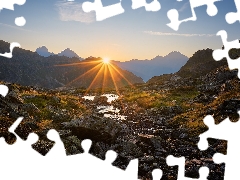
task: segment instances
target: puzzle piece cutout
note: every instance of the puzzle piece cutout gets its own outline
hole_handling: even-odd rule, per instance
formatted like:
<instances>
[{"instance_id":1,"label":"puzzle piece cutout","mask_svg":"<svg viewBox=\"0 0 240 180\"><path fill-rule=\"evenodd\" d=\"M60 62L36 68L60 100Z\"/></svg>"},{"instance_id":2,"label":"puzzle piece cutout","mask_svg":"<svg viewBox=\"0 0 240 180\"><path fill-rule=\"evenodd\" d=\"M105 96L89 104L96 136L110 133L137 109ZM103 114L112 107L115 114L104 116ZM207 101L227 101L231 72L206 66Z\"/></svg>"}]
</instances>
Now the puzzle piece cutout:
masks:
<instances>
[{"instance_id":1,"label":"puzzle piece cutout","mask_svg":"<svg viewBox=\"0 0 240 180\"><path fill-rule=\"evenodd\" d=\"M32 144L32 148L41 154L41 155L46 156L47 156L54 146L54 141L51 140L48 136L49 131L51 131L50 129L43 132L37 132L35 133L39 136L39 140L34 144ZM29 120L25 118L15 130L14 132L18 135L21 139L26 140L29 135L29 134L34 133L35 130L30 127L32 126L28 124L28 122Z\"/></svg>"},{"instance_id":2,"label":"puzzle piece cutout","mask_svg":"<svg viewBox=\"0 0 240 180\"><path fill-rule=\"evenodd\" d=\"M0 10L4 9L5 7L5 9L14 10L14 4L21 5L25 4L26 0L6 0L8 1L4 0L0 0Z\"/></svg>"},{"instance_id":3,"label":"puzzle piece cutout","mask_svg":"<svg viewBox=\"0 0 240 180\"><path fill-rule=\"evenodd\" d=\"M183 20L179 20L179 14L177 10L176 9L172 9L167 12L167 15L170 21L169 25L168 23L167 25L171 28L176 31L178 30L181 23L189 21L196 21L197 19L196 13L195 12L195 8L205 5L207 5L207 14L210 16L215 16L218 12L218 10L214 3L223 0L189 0L191 6L192 16L192 17Z\"/></svg>"},{"instance_id":4,"label":"puzzle piece cutout","mask_svg":"<svg viewBox=\"0 0 240 180\"><path fill-rule=\"evenodd\" d=\"M218 49L213 51L213 57L216 61L223 60L221 59L226 58L228 63L228 66L230 70L237 69L239 69L239 62L240 58L234 60L230 58L229 53L230 49L237 48L235 49L239 49L240 47L240 45L239 40L235 40L230 42L227 41L227 32L224 30L222 30L217 33L218 36L221 36L222 41L224 45L224 48L222 49ZM240 79L240 71L238 71L238 76Z\"/></svg>"},{"instance_id":5,"label":"puzzle piece cutout","mask_svg":"<svg viewBox=\"0 0 240 180\"><path fill-rule=\"evenodd\" d=\"M0 112L2 113L0 119L1 117L0 126L1 126L0 137L4 137L5 141L9 144L12 144L16 142L16 134L24 140L26 140L30 133L34 133L38 126L35 122L33 124L34 120L28 116L25 116L23 112L20 110L22 109L24 105L21 98L20 99L16 93L16 92L12 86L8 87L4 85L0 85L0 92L3 97L0 97ZM47 138L47 131L42 131L44 132L37 132L38 135L40 135L39 141L32 146L33 148L43 155L46 155L52 147L53 145L53 141L49 140L49 138ZM23 117L22 118L18 125L15 129L14 134L10 129L14 122L16 123L16 119L19 119L19 117ZM9 93L7 92L10 91Z\"/></svg>"},{"instance_id":6,"label":"puzzle piece cutout","mask_svg":"<svg viewBox=\"0 0 240 180\"><path fill-rule=\"evenodd\" d=\"M104 179L108 180L112 179L112 175L118 175L113 179L120 180L125 179L129 179L136 180L137 174L138 160L132 160L128 167L126 171L121 170L111 165L111 161L112 163L116 157L116 153L110 150L106 155L106 160L104 161L98 159L89 154L88 154L91 144L91 140L85 140L81 143L85 153L70 156L66 156L64 147L59 135L57 131L51 129L48 133L48 138L56 142L53 148L46 157L43 157L30 148L31 144L37 141L37 134L30 134L26 142L18 138L17 143L11 146L6 145L3 139L0 139L0 154L1 162L0 166L1 172L1 177L7 177L7 179L15 179L17 178L29 180L34 178L38 180L45 179L79 179L79 170L81 170L81 177L88 177L88 179ZM18 126L22 119L19 118L11 127L10 131L14 133L14 129ZM14 167L14 173L12 173L13 169L10 167ZM91 173L94 168L95 173ZM22 173L27 171L29 173ZM83 164L79 163L80 162L84 162ZM41 173L38 171L41 170Z\"/></svg>"},{"instance_id":7,"label":"puzzle piece cutout","mask_svg":"<svg viewBox=\"0 0 240 180\"><path fill-rule=\"evenodd\" d=\"M114 16L122 14L125 11L122 6L121 3L122 0L118 3L107 6L104 7L101 0L96 0L92 3L93 2L84 2L82 6L84 12L96 11L96 19L97 21L101 21ZM158 0L154 0L153 2L149 3L146 2L146 0L132 0L132 9L137 9L141 7L145 7L146 11L159 11L161 8L161 6Z\"/></svg>"},{"instance_id":8,"label":"puzzle piece cutout","mask_svg":"<svg viewBox=\"0 0 240 180\"><path fill-rule=\"evenodd\" d=\"M185 157L183 157L177 158L171 155L166 158L167 163L169 166L173 166L177 165L178 167L178 180L194 180L191 178L185 177ZM207 180L207 179L209 173L209 169L206 167L201 167L199 170L200 177L199 180Z\"/></svg>"},{"instance_id":9,"label":"puzzle piece cutout","mask_svg":"<svg viewBox=\"0 0 240 180\"><path fill-rule=\"evenodd\" d=\"M15 24L18 26L24 26L26 23L26 21L24 17L17 17L15 20Z\"/></svg>"},{"instance_id":10,"label":"puzzle piece cutout","mask_svg":"<svg viewBox=\"0 0 240 180\"><path fill-rule=\"evenodd\" d=\"M110 150L106 152L104 161L100 160L97 158L100 165L100 166L104 166L105 168L112 169L112 173L106 174L105 178L110 179L111 179L113 174L115 174L114 172L119 173L117 172L123 173L125 177L124 179L137 179L138 161L138 159L131 160L129 164L126 169L127 170L122 170L116 167L112 166L112 164L115 160L118 154L111 150ZM85 155L86 155L92 159L93 158L95 159L96 157L90 154L89 153L90 147L92 143L91 140L87 139L82 141L82 146L84 150ZM74 159L74 156L80 156L78 155L74 155L72 156ZM117 178L121 179L122 178L116 177L113 179Z\"/></svg>"},{"instance_id":11,"label":"puzzle piece cutout","mask_svg":"<svg viewBox=\"0 0 240 180\"><path fill-rule=\"evenodd\" d=\"M156 169L152 171L152 174L153 180L160 180L162 177L163 173L161 169Z\"/></svg>"},{"instance_id":12,"label":"puzzle piece cutout","mask_svg":"<svg viewBox=\"0 0 240 180\"><path fill-rule=\"evenodd\" d=\"M145 10L148 11L159 11L161 8L161 4L157 1L159 0L154 0L150 3L147 3L146 0L132 0L132 9L137 9L141 7L145 7Z\"/></svg>"},{"instance_id":13,"label":"puzzle piece cutout","mask_svg":"<svg viewBox=\"0 0 240 180\"><path fill-rule=\"evenodd\" d=\"M0 85L0 94L1 96L6 97L9 91L9 88L5 85ZM7 140L9 136L10 138L11 136L11 138L16 140L16 137L13 132L12 134L9 130L11 128L8 128L9 133L7 134L2 134L0 137L0 138L3 137L5 138L6 142L11 143Z\"/></svg>"},{"instance_id":14,"label":"puzzle piece cutout","mask_svg":"<svg viewBox=\"0 0 240 180\"><path fill-rule=\"evenodd\" d=\"M234 0L237 10L237 12L229 12L226 16L225 18L228 23L231 24L235 23L236 21L240 21L240 1L238 0Z\"/></svg>"},{"instance_id":15,"label":"puzzle piece cutout","mask_svg":"<svg viewBox=\"0 0 240 180\"><path fill-rule=\"evenodd\" d=\"M9 1L4 0L0 0L0 11L5 8L5 9L14 10L14 4L21 5L25 4L26 0L7 0ZM12 42L14 43L11 43L10 47L10 51L11 52L7 53L2 54L1 52L0 56L2 56L8 58L12 58L12 53L14 48L16 47L20 47L20 44L16 42ZM24 26L26 24L26 20L25 18L21 16L22 17L16 17L15 20L15 24L18 26Z\"/></svg>"},{"instance_id":16,"label":"puzzle piece cutout","mask_svg":"<svg viewBox=\"0 0 240 180\"><path fill-rule=\"evenodd\" d=\"M25 4L26 0L0 0L0 11L5 8L5 9L14 10L14 4L21 5ZM15 24L18 26L24 26L26 22L25 18L23 17L17 17L15 20Z\"/></svg>"},{"instance_id":17,"label":"puzzle piece cutout","mask_svg":"<svg viewBox=\"0 0 240 180\"><path fill-rule=\"evenodd\" d=\"M111 163L115 160L113 160L114 158L108 158L110 152L106 154L106 164L107 162L110 166L110 162ZM139 0L139 4L135 4L139 6L137 6L135 6L139 8L139 7L143 7L143 1L140 2L140 1ZM180 179L191 179L189 178L185 178L183 174L182 176L181 174ZM183 167L182 164L182 160L176 165L179 165L180 168L180 166ZM151 6L148 6L145 4L146 11L149 7L151 11ZM177 158L173 160L173 161L177 161ZM155 179L156 179L156 177L157 175L154 176L155 175L153 175ZM111 157L112 157L115 156L110 154ZM223 157L222 160L223 161L225 161ZM140 6L139 5L141 2L141 6ZM185 171L180 171L183 172ZM202 178L205 179L207 178ZM99 5L98 7L100 7ZM50 137L49 139L51 139ZM56 152L58 152L57 150ZM173 162L172 164L174 164ZM160 176L159 174L158 176ZM146 4L146 1L145 2ZM160 3L159 4L160 6ZM12 50L11 51L12 53ZM52 150L51 151L52 153ZM184 161L185 163L185 160Z\"/></svg>"},{"instance_id":18,"label":"puzzle piece cutout","mask_svg":"<svg viewBox=\"0 0 240 180\"><path fill-rule=\"evenodd\" d=\"M198 144L199 149L204 150L208 148L208 138L213 138L227 140L228 144L227 155L216 153L213 157L214 162L218 164L224 162L225 162L226 166L225 171L225 179L227 180L234 179L239 176L239 168L238 163L240 158L239 147L238 141L240 136L240 121L234 123L229 120L229 118L226 119L220 123L221 124L216 125L212 116L209 115L204 118L204 122L209 128L209 130L200 135L200 140ZM238 113L240 116L240 111Z\"/></svg>"},{"instance_id":19,"label":"puzzle piece cutout","mask_svg":"<svg viewBox=\"0 0 240 180\"><path fill-rule=\"evenodd\" d=\"M1 96L6 97L9 91L9 88L5 85L0 85L0 95L3 95Z\"/></svg>"},{"instance_id":20,"label":"puzzle piece cutout","mask_svg":"<svg viewBox=\"0 0 240 180\"><path fill-rule=\"evenodd\" d=\"M23 156L36 154L36 152L32 151L30 147L31 144L37 141L37 139L36 134L30 134L27 141L24 141L18 138L18 142L11 146L4 145L4 140L2 137L0 140L1 140L0 144L1 148L1 153L4 154L8 154L6 153L13 154L13 159L20 155L21 157ZM9 129L9 132L13 134L14 134L15 137L18 137L16 133L14 131L16 128L20 123L23 119L23 117L19 117L12 125ZM14 146L20 150L16 152L13 150L15 149L11 147Z\"/></svg>"},{"instance_id":21,"label":"puzzle piece cutout","mask_svg":"<svg viewBox=\"0 0 240 180\"><path fill-rule=\"evenodd\" d=\"M93 2L84 2L82 5L83 10L84 12L88 12L95 11L96 13L96 19L97 21L101 21L114 16L124 13L124 10L121 4L121 0L120 1L119 3L107 6L104 7L101 1L102 0L96 0L92 3Z\"/></svg>"},{"instance_id":22,"label":"puzzle piece cutout","mask_svg":"<svg viewBox=\"0 0 240 180\"><path fill-rule=\"evenodd\" d=\"M102 3L104 7L106 6L115 4L119 2L119 0L110 0L112 1L106 0L102 0Z\"/></svg>"},{"instance_id":23,"label":"puzzle piece cutout","mask_svg":"<svg viewBox=\"0 0 240 180\"><path fill-rule=\"evenodd\" d=\"M46 156L50 156L53 157L57 156L58 157L66 155L66 152L65 152L63 143L60 138L59 135L56 130L49 130L47 136L49 139L54 141L57 142L55 146L49 152ZM24 155L33 155L33 157L36 153L36 152L32 150L31 151L29 147L34 143L36 143L38 139L37 135L34 133L30 133L28 137L26 142L18 138L18 140L16 144L14 144L14 146L18 146L17 148L21 150L21 154L24 153ZM20 137L14 132L21 122L22 122L23 118L24 117L19 117L12 125L9 129L9 132L13 134L16 137ZM12 146L2 146L6 148L7 149L3 152L6 153L11 151L14 154L13 148L10 147ZM4 149L5 148L1 149L4 150ZM29 140L30 138L30 142Z\"/></svg>"},{"instance_id":24,"label":"puzzle piece cutout","mask_svg":"<svg viewBox=\"0 0 240 180\"><path fill-rule=\"evenodd\" d=\"M13 54L13 49L16 47L20 47L20 44L16 42L14 42L10 44L10 52L5 52L4 54L0 53L0 57L1 56L8 58L12 58L13 56L12 52Z\"/></svg>"}]
</instances>

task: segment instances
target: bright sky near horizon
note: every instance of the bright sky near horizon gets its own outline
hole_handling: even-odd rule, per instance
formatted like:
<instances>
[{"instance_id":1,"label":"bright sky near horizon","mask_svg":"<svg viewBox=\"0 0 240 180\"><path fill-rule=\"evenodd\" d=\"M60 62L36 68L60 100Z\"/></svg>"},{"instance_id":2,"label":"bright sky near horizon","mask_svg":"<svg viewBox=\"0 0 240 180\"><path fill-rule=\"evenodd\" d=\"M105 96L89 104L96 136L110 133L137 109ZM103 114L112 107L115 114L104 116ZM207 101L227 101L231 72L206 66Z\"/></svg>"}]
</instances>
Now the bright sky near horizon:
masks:
<instances>
[{"instance_id":1,"label":"bright sky near horizon","mask_svg":"<svg viewBox=\"0 0 240 180\"><path fill-rule=\"evenodd\" d=\"M239 22L229 25L225 19L225 15L229 12L236 12L236 8L233 0L225 0L215 3L218 8L218 14L213 17L208 16L206 12L206 5L195 9L197 16L197 21L184 23L180 25L180 29L176 32L166 25L170 22L167 16L167 11L173 8L179 10L181 20L192 16L190 8L189 0L184 0L181 2L174 0L160 0L162 8L157 12L147 12L144 7L136 10L131 9L131 0L122 0L122 5L125 10L125 13L110 18L100 22L95 21L95 13L84 13L81 4L87 0L75 0L73 3L66 0L26 0L25 4L21 6L16 5L14 11L3 9L0 13L0 32L2 40L10 42L19 42L22 48L34 51L39 47L45 45L50 52L58 53L67 48L69 48L76 52L80 57L86 58L90 56L99 57L108 57L111 59L123 61L134 59L151 59L158 55L164 56L173 51L179 51L190 58L197 50L209 48L216 49L222 47L222 42L220 37L215 34L220 30L226 30L229 36L228 40L240 39L240 26ZM19 16L24 16L27 22L24 27L17 27L14 23L15 18ZM102 0L104 5L110 5L109 2L113 4L119 2L119 0ZM151 2L151 0L146 1Z\"/></svg>"}]
</instances>

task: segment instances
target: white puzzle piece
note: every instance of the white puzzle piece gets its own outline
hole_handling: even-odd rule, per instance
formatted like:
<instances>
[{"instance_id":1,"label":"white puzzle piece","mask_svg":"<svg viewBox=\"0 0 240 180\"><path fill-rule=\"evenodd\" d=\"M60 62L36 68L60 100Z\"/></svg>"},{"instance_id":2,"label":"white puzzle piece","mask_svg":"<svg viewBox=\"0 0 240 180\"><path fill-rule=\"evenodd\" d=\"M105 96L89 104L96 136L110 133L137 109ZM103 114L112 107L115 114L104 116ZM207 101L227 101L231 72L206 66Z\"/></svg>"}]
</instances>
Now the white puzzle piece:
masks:
<instances>
[{"instance_id":1,"label":"white puzzle piece","mask_svg":"<svg viewBox=\"0 0 240 180\"><path fill-rule=\"evenodd\" d=\"M209 138L213 138L217 139L226 140L228 141L227 155L223 155L218 153L215 154L213 158L214 162L219 164L220 163L224 162L226 164L225 167L225 180L229 180L234 179L239 176L239 169L238 162L240 158L239 147L238 140L240 136L240 121L236 122L231 122L228 118L221 122L220 124L216 125L212 116L209 115L204 118L204 123L208 126L209 130L200 135L200 140L198 144L199 149L204 150L208 148L208 143L207 139ZM240 111L237 113L240 114Z\"/></svg>"},{"instance_id":2,"label":"white puzzle piece","mask_svg":"<svg viewBox=\"0 0 240 180\"><path fill-rule=\"evenodd\" d=\"M88 12L95 11L96 13L96 19L97 21L101 21L114 16L124 13L124 10L121 4L121 0L120 1L119 3L104 7L101 0L95 0L94 3L90 2L84 2L82 6L84 12Z\"/></svg>"},{"instance_id":3,"label":"white puzzle piece","mask_svg":"<svg viewBox=\"0 0 240 180\"><path fill-rule=\"evenodd\" d=\"M161 169L156 169L152 171L153 180L160 180L162 177L163 173Z\"/></svg>"},{"instance_id":4,"label":"white puzzle piece","mask_svg":"<svg viewBox=\"0 0 240 180\"><path fill-rule=\"evenodd\" d=\"M226 16L226 21L230 24L232 24L236 22L236 21L240 21L240 1L238 0L234 0L237 10L237 12L229 12Z\"/></svg>"},{"instance_id":5,"label":"white puzzle piece","mask_svg":"<svg viewBox=\"0 0 240 180\"><path fill-rule=\"evenodd\" d=\"M26 23L26 21L24 17L17 17L15 20L15 24L18 26L24 26Z\"/></svg>"},{"instance_id":6,"label":"white puzzle piece","mask_svg":"<svg viewBox=\"0 0 240 180\"><path fill-rule=\"evenodd\" d=\"M88 153L91 145L90 140L83 140L82 145L85 153L70 156L66 156L65 149L58 132L52 129L48 133L48 138L56 143L47 155L44 158L30 147L38 138L36 134L30 134L26 142L18 138L16 143L11 146L7 145L2 137L0 140L0 160L5 163L0 163L1 177L7 177L7 179L64 179L79 179L79 174L87 179L111 179L114 175L116 180L129 179L137 179L138 160L132 160L125 172L111 165L116 158L116 154L113 150L107 152L105 161L96 158ZM238 167L237 163L240 158L238 147L237 139L240 135L240 122L234 123L227 119L218 125L215 125L214 120L212 116L208 116L204 119L204 123L209 127L208 131L200 135L199 147L202 151L208 148L208 143L207 138L214 138L228 140L228 146L227 155L216 153L213 158L215 163L226 163L225 180L236 179L238 176ZM166 14L170 20L169 27L177 31L181 23L191 21L196 21L197 17L195 12L195 8L205 5L207 6L207 15L214 16L219 12L214 3L223 0L189 0L191 5L192 17L183 20L179 20L179 14L176 9L172 9ZM96 16L98 22L114 16L124 13L124 10L121 4L121 0L116 4L104 7L101 0L94 0L94 2L85 2L82 7L85 12L96 11ZM230 49L235 48L240 48L239 39L228 43L226 31L222 30L217 33L222 39L224 45L224 49L218 49L213 52L213 56L215 60L220 60L225 57L227 58L229 67L231 69L239 68L239 61L231 59L228 54ZM168 156L166 160L169 166L173 166L178 165L178 180L188 180L193 179L185 177L185 157L177 158L173 156ZM147 3L146 0L132 0L132 9L137 9L145 6L145 11L157 11L161 9L161 5L158 0L154 0L150 3ZM229 12L226 16L226 21L230 24L240 21L240 0L235 0L237 12ZM27 0L0 0L0 10L4 9L14 10L14 4L19 5L23 5ZM203 167L199 170L200 176L199 180L206 180L209 172L208 167ZM10 46L10 52L1 54L0 56L11 58L14 47L20 47L20 44L13 42ZM23 119L23 117L19 117L13 125L8 130L18 137L14 131ZM159 180L162 176L162 171L157 169L152 172L153 180ZM23 26L27 23L24 17L17 17L14 22L18 26ZM8 87L4 85L0 85L0 93L4 98L8 93ZM238 75L240 79L240 71ZM227 133L222 133L226 131L227 129Z\"/></svg>"},{"instance_id":7,"label":"white puzzle piece","mask_svg":"<svg viewBox=\"0 0 240 180\"><path fill-rule=\"evenodd\" d=\"M8 58L12 58L13 54L12 53L14 48L16 47L20 47L20 44L16 42L14 42L10 44L10 52L6 52L2 54L0 52L0 56L2 56Z\"/></svg>"},{"instance_id":8,"label":"white puzzle piece","mask_svg":"<svg viewBox=\"0 0 240 180\"><path fill-rule=\"evenodd\" d=\"M0 95L2 95L4 97L8 94L9 90L9 88L5 85L0 85Z\"/></svg>"},{"instance_id":9,"label":"white puzzle piece","mask_svg":"<svg viewBox=\"0 0 240 180\"><path fill-rule=\"evenodd\" d=\"M5 9L14 10L14 4L21 5L25 4L26 0L0 0L0 10L4 9L5 7Z\"/></svg>"},{"instance_id":10,"label":"white puzzle piece","mask_svg":"<svg viewBox=\"0 0 240 180\"><path fill-rule=\"evenodd\" d=\"M195 180L192 178L185 177L185 157L183 157L177 158L171 155L169 156L168 156L166 160L168 165L169 166L173 166L177 165L178 167L178 180ZM199 170L200 178L197 180L207 180L207 178L209 173L209 169L206 167L201 167Z\"/></svg>"},{"instance_id":11,"label":"white puzzle piece","mask_svg":"<svg viewBox=\"0 0 240 180\"><path fill-rule=\"evenodd\" d=\"M215 16L217 14L218 10L214 3L223 0L189 0L191 8L192 13L192 17L183 20L179 20L179 14L177 10L176 9L172 9L168 11L167 15L170 21L169 25L168 23L167 25L171 28L176 31L178 30L181 23L189 21L196 21L197 19L196 13L195 12L195 8L205 5L207 5L207 14L210 16Z\"/></svg>"},{"instance_id":12,"label":"white puzzle piece","mask_svg":"<svg viewBox=\"0 0 240 180\"><path fill-rule=\"evenodd\" d=\"M48 179L67 179L76 180L80 178L85 177L85 179L100 179L111 180L114 175L116 180L120 180L124 179L133 180L137 180L137 176L138 160L132 160L126 170L124 171L112 166L112 162L116 159L116 152L111 151L106 154L106 159L107 160L103 161L89 154L88 154L91 144L91 140L83 140L82 145L85 153L69 156L64 153L59 153L64 151L60 137L58 133L54 130L49 134L49 138L55 141L55 145L51 151L45 158L31 148L31 144L37 141L38 137L36 134L30 134L27 141L22 141L19 137L15 145L6 145L3 138L0 139L0 154L1 162L0 166L1 172L1 178L5 178L10 180L19 179L31 180L33 179L37 180ZM22 118L19 118L10 129L14 134L14 130L19 123L21 122Z\"/></svg>"},{"instance_id":13,"label":"white puzzle piece","mask_svg":"<svg viewBox=\"0 0 240 180\"><path fill-rule=\"evenodd\" d=\"M4 9L14 10L14 4L21 5L25 4L26 0L0 0L0 12L3 8ZM15 20L15 24L18 26L24 26L26 22L25 18L23 17L17 17Z\"/></svg>"},{"instance_id":14,"label":"white puzzle piece","mask_svg":"<svg viewBox=\"0 0 240 180\"><path fill-rule=\"evenodd\" d=\"M148 4L146 1L147 0L132 0L132 9L137 9L141 7L145 7L145 10L148 11L159 11L161 8L161 4L157 1L159 0L155 0Z\"/></svg>"},{"instance_id":15,"label":"white puzzle piece","mask_svg":"<svg viewBox=\"0 0 240 180\"><path fill-rule=\"evenodd\" d=\"M14 10L14 6L15 4L20 5L21 5L25 4L26 0L0 0L0 12L3 8L4 9ZM12 42L14 43L11 43L10 47L10 51L11 52L7 53L8 52L1 54L0 55L1 56L8 58L12 58L12 52L15 47L20 47L20 44L16 42ZM21 16L22 17L16 17L15 20L15 24L18 26L24 26L26 24L26 20L25 18Z\"/></svg>"},{"instance_id":16,"label":"white puzzle piece","mask_svg":"<svg viewBox=\"0 0 240 180\"><path fill-rule=\"evenodd\" d=\"M213 52L213 57L216 61L223 60L221 59L226 58L228 63L229 69L231 70L235 69L239 69L240 65L239 62L240 58L234 60L230 58L229 54L229 50L233 48L239 49L240 47L240 45L239 40L235 40L230 42L227 41L227 32L224 30L222 30L217 33L218 36L222 36L221 37L224 47L224 49L218 49L214 51ZM240 71L238 71L238 76L240 79Z\"/></svg>"}]
</instances>

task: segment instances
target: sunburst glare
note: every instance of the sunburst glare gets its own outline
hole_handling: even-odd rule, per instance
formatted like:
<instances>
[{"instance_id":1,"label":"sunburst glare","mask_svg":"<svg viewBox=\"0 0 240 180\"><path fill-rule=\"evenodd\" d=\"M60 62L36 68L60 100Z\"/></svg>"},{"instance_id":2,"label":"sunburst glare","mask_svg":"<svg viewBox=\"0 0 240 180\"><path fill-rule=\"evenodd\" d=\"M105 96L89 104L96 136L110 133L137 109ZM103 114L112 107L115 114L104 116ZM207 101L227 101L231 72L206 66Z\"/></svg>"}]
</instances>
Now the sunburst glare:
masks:
<instances>
[{"instance_id":1,"label":"sunburst glare","mask_svg":"<svg viewBox=\"0 0 240 180\"><path fill-rule=\"evenodd\" d=\"M116 92L119 96L119 88L124 86L125 85L129 85L133 88L133 84L125 77L125 75L121 69L115 65L115 63L110 60L111 59L107 57L101 58L95 58L91 57L84 60L79 63L65 64L55 65L58 66L64 67L73 66L79 66L79 76L75 77L65 86L69 86L78 84L78 83L85 86L86 88L86 95L91 89L100 88L101 88L102 92L103 93L110 88L114 88Z\"/></svg>"},{"instance_id":2,"label":"sunburst glare","mask_svg":"<svg viewBox=\"0 0 240 180\"><path fill-rule=\"evenodd\" d=\"M110 63L110 59L108 57L104 57L103 60L104 65L105 64L109 64Z\"/></svg>"}]
</instances>

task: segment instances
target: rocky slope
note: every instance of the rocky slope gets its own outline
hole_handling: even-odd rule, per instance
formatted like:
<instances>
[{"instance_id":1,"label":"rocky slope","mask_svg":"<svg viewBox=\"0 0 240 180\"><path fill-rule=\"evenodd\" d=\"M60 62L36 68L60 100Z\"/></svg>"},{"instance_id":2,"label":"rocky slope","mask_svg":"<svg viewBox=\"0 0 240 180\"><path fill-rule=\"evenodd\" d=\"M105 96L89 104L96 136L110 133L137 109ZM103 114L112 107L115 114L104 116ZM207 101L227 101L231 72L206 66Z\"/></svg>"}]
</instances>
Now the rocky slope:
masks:
<instances>
[{"instance_id":1,"label":"rocky slope","mask_svg":"<svg viewBox=\"0 0 240 180\"><path fill-rule=\"evenodd\" d=\"M200 50L193 54L193 56L189 58L189 59L187 62L176 74L182 77L198 77L205 74L209 73L211 71L224 65L227 65L227 61L225 60L219 61L215 61L212 56L213 49L206 49L204 50Z\"/></svg>"}]
</instances>

